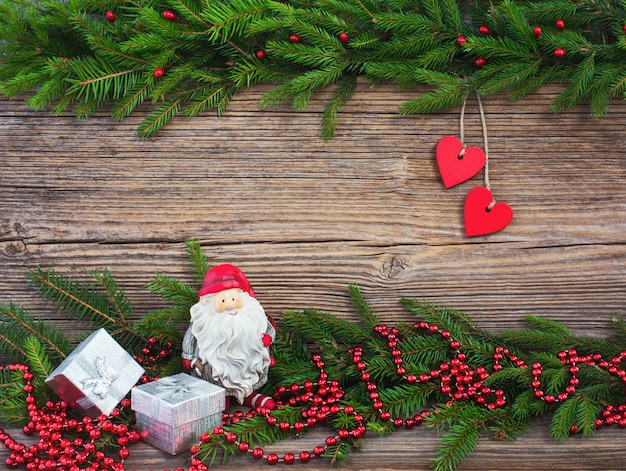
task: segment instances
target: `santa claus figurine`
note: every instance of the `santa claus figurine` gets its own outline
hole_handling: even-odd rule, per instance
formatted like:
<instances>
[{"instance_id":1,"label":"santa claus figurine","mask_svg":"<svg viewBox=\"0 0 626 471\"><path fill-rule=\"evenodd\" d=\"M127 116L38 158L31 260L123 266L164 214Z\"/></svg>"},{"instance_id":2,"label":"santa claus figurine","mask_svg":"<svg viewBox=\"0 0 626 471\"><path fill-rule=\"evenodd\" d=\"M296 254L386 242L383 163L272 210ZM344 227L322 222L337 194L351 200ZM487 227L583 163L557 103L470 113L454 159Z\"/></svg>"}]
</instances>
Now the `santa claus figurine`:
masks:
<instances>
[{"instance_id":1,"label":"santa claus figurine","mask_svg":"<svg viewBox=\"0 0 626 471\"><path fill-rule=\"evenodd\" d=\"M269 397L258 393L257 389L266 384L269 367L274 363L268 350L276 335L275 323L265 312L255 295L246 277L240 269L230 264L222 264L214 267L207 272L199 293L199 301L190 308L191 320L183 340L183 365L196 376L226 388L226 395L235 397L240 404L253 408L262 407L273 409L276 403Z\"/></svg>"}]
</instances>

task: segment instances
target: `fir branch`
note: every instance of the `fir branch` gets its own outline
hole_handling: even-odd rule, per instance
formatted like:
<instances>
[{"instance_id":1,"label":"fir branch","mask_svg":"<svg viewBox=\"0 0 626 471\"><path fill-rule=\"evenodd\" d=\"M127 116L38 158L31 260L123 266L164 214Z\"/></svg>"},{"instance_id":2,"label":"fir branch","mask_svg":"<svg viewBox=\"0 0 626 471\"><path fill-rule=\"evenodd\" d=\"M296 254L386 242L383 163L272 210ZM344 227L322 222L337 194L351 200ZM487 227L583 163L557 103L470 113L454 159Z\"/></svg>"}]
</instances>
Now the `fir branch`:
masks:
<instances>
[{"instance_id":1,"label":"fir branch","mask_svg":"<svg viewBox=\"0 0 626 471\"><path fill-rule=\"evenodd\" d=\"M10 302L9 306L0 306L0 348L8 355L24 363L28 358L28 351L25 345L25 340L32 336L39 339L45 346L46 350L56 362L60 362L70 353L73 347L63 331L44 319L36 319L31 312L27 311L22 307Z\"/></svg>"},{"instance_id":2,"label":"fir branch","mask_svg":"<svg viewBox=\"0 0 626 471\"><path fill-rule=\"evenodd\" d=\"M166 275L156 274L150 281L147 287L149 291L162 297L167 301L175 306L179 306L184 307L186 311L197 302L198 298L197 290L179 280Z\"/></svg>"},{"instance_id":3,"label":"fir branch","mask_svg":"<svg viewBox=\"0 0 626 471\"><path fill-rule=\"evenodd\" d=\"M41 400L47 399L52 393L48 386L43 381L51 375L55 368L41 343L38 338L34 336L29 336L24 342L24 347L27 357L27 361L34 376L32 383L35 389L34 394Z\"/></svg>"},{"instance_id":4,"label":"fir branch","mask_svg":"<svg viewBox=\"0 0 626 471\"><path fill-rule=\"evenodd\" d=\"M38 380L40 383L42 378L46 378L51 375L54 370L54 368L45 350L36 336L29 336L24 343L24 349L27 355L28 363L32 371L35 376L34 381Z\"/></svg>"},{"instance_id":5,"label":"fir branch","mask_svg":"<svg viewBox=\"0 0 626 471\"><path fill-rule=\"evenodd\" d=\"M358 285L352 284L348 288L349 294L352 301L355 305L357 309L357 312L360 316L361 320L364 324L366 328L372 329L380 323L378 317L362 294Z\"/></svg>"},{"instance_id":6,"label":"fir branch","mask_svg":"<svg viewBox=\"0 0 626 471\"><path fill-rule=\"evenodd\" d=\"M481 421L468 419L456 424L452 425L440 441L441 447L438 451L436 456L433 460L433 465L432 469L435 471L454 471L460 462L462 462L474 449L480 438L480 431L482 427Z\"/></svg>"},{"instance_id":7,"label":"fir branch","mask_svg":"<svg viewBox=\"0 0 626 471\"><path fill-rule=\"evenodd\" d=\"M169 101L162 105L152 112L143 120L138 129L139 135L142 137L147 138L159 131L161 129L179 112L181 104L181 98L179 98Z\"/></svg>"},{"instance_id":8,"label":"fir branch","mask_svg":"<svg viewBox=\"0 0 626 471\"><path fill-rule=\"evenodd\" d=\"M56 308L65 312L78 321L85 322L95 329L104 328L119 342L125 345L129 349L133 349L141 344L145 344L148 339L138 334L127 320L132 312L132 304L126 297L123 289L119 288L111 274L108 270L91 272L91 276L99 283L95 284L87 284L74 281L70 278L56 273L52 269L44 272L39 266L37 270L29 272L30 284L36 288L43 298L56 303ZM56 342L48 341L49 346L56 346Z\"/></svg>"},{"instance_id":9,"label":"fir branch","mask_svg":"<svg viewBox=\"0 0 626 471\"><path fill-rule=\"evenodd\" d=\"M368 333L358 326L348 321L335 317L328 313L322 312L318 310L309 308L302 311L285 311L283 314L283 324L286 329L299 331L303 339L316 344L331 347L336 350L340 350L340 344L357 344L368 338Z\"/></svg>"},{"instance_id":10,"label":"fir branch","mask_svg":"<svg viewBox=\"0 0 626 471\"><path fill-rule=\"evenodd\" d=\"M190 239L185 242L187 256L192 266L194 277L194 281L200 285L209 269L209 264L207 259L202 250L200 243L194 239Z\"/></svg>"},{"instance_id":11,"label":"fir branch","mask_svg":"<svg viewBox=\"0 0 626 471\"><path fill-rule=\"evenodd\" d=\"M339 84L333 96L333 99L329 102L324 110L322 120L322 136L325 140L334 137L335 125L337 121L339 110L340 112L342 106L347 102L352 95L357 86L356 75L344 77Z\"/></svg>"},{"instance_id":12,"label":"fir branch","mask_svg":"<svg viewBox=\"0 0 626 471\"><path fill-rule=\"evenodd\" d=\"M450 331L453 337L460 337L465 332L475 332L479 330L471 317L460 311L449 307L440 307L428 302L408 298L404 298L400 301L403 307L413 314L424 319L427 322L436 324L441 328Z\"/></svg>"}]
</instances>

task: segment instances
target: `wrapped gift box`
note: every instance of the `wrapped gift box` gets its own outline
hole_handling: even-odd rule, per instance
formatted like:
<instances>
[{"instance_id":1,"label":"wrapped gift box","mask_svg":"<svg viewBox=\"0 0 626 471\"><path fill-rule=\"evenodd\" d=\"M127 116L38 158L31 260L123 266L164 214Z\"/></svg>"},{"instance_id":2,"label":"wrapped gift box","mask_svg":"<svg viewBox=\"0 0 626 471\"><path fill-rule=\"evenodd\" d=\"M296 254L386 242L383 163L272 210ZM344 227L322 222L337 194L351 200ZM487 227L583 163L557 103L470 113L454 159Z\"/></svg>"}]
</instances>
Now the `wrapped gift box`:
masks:
<instances>
[{"instance_id":1,"label":"wrapped gift box","mask_svg":"<svg viewBox=\"0 0 626 471\"><path fill-rule=\"evenodd\" d=\"M156 381L136 386L131 391L131 406L136 414L137 430L144 441L173 455L188 450L191 444L198 441L201 433L212 430L222 423L222 413L225 408L225 389L213 384L185 373L180 373Z\"/></svg>"},{"instance_id":2,"label":"wrapped gift box","mask_svg":"<svg viewBox=\"0 0 626 471\"><path fill-rule=\"evenodd\" d=\"M78 346L55 370L45 381L58 395L72 407L84 415L95 417L101 414L109 415L112 411L133 387L144 372L143 368L103 329L98 329L82 342Z\"/></svg>"}]
</instances>

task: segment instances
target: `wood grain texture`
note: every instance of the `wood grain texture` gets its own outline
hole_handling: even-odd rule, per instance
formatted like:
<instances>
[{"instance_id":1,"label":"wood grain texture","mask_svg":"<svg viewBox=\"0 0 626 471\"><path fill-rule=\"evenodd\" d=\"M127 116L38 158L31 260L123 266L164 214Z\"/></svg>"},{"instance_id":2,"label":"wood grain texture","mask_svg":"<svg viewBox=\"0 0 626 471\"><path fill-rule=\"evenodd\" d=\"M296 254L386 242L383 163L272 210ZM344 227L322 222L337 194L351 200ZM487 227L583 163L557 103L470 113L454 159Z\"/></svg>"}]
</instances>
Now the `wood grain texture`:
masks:
<instances>
[{"instance_id":1,"label":"wood grain texture","mask_svg":"<svg viewBox=\"0 0 626 471\"><path fill-rule=\"evenodd\" d=\"M439 179L434 154L439 138L459 133L459 109L422 116L399 116L396 107L424 90L400 90L389 84L370 89L362 83L353 100L342 110L335 138L326 142L319 137L321 113L328 91L315 97L305 113L289 109L261 110L258 102L266 88L258 87L235 98L224 117L177 118L151 140L140 140L134 131L149 108L120 122L113 122L105 110L85 120L30 111L20 100L0 100L0 305L13 301L72 332L79 328L38 298L28 286L25 273L39 265L84 280L90 270L109 268L134 301L136 319L163 305L144 288L156 272L191 281L183 244L188 237L199 240L211 263L235 263L245 271L267 312L278 318L283 310L316 307L356 321L347 291L348 284L356 283L383 321L390 323L412 319L397 302L404 296L424 299L466 311L484 328L498 330L522 327L524 314L544 315L566 323L577 334L606 336L612 317L623 314L626 298L626 136L623 131L626 103L614 102L608 117L593 121L584 105L555 116L548 108L560 89L551 86L514 104L501 94L483 99L489 136L491 190L514 209L513 223L500 233L468 239L463 236L462 208L467 191L482 183L482 174L447 191ZM549 438L548 423L540 423L518 442L482 440L476 452L458 469L623 469L623 432L607 429L586 440L575 436L560 445ZM428 469L438 438L433 430L415 429L386 437L366 436L362 452L350 457L345 469ZM185 465L186 457L170 457L144 444L132 448L128 469L160 469ZM482 134L476 102L469 100L465 120L465 144L482 146ZM315 446L324 432L278 446L278 450L290 451ZM265 467L244 457L218 469ZM306 465L309 470L327 468L325 461Z\"/></svg>"}]
</instances>

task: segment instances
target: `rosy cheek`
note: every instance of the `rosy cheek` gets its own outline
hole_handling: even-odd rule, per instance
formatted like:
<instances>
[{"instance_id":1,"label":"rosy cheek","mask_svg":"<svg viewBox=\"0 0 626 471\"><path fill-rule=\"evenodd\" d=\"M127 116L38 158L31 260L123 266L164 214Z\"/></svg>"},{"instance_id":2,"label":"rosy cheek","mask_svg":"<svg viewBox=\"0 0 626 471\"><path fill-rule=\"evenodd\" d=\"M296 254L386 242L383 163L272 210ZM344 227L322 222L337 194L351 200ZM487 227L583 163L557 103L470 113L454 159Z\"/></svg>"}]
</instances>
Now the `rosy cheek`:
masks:
<instances>
[{"instance_id":1,"label":"rosy cheek","mask_svg":"<svg viewBox=\"0 0 626 471\"><path fill-rule=\"evenodd\" d=\"M220 313L224 311L225 309L224 303L220 302L216 302L215 305L215 311L218 313Z\"/></svg>"},{"instance_id":2,"label":"rosy cheek","mask_svg":"<svg viewBox=\"0 0 626 471\"><path fill-rule=\"evenodd\" d=\"M236 308L238 308L238 309L243 307L243 300L241 299L237 299L236 304Z\"/></svg>"}]
</instances>

